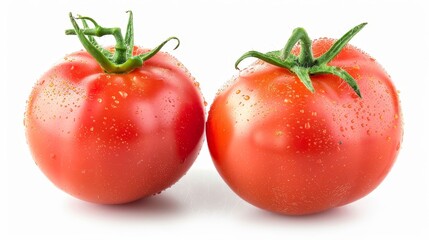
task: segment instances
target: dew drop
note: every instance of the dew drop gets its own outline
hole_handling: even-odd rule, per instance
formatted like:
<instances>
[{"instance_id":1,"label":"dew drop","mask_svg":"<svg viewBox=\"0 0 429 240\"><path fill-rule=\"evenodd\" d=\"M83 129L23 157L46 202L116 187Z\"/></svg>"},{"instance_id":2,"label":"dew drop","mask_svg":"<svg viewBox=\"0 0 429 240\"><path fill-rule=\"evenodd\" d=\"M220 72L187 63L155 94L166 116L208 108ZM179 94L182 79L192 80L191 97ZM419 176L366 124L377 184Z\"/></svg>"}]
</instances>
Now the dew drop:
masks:
<instances>
[{"instance_id":1,"label":"dew drop","mask_svg":"<svg viewBox=\"0 0 429 240\"><path fill-rule=\"evenodd\" d=\"M128 93L123 91L118 91L119 95L123 98L126 98L128 95Z\"/></svg>"},{"instance_id":2,"label":"dew drop","mask_svg":"<svg viewBox=\"0 0 429 240\"><path fill-rule=\"evenodd\" d=\"M311 127L310 123L308 122L306 122L304 126L305 129L310 129Z\"/></svg>"}]
</instances>

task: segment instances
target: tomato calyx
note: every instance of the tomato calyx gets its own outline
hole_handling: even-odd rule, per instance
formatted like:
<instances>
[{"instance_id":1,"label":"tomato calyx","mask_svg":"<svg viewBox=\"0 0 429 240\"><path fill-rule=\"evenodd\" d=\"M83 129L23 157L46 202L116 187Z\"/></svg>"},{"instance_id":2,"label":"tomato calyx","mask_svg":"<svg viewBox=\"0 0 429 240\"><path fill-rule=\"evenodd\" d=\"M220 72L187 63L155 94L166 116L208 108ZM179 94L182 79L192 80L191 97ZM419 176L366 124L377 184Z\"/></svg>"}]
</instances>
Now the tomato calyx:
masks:
<instances>
[{"instance_id":1,"label":"tomato calyx","mask_svg":"<svg viewBox=\"0 0 429 240\"><path fill-rule=\"evenodd\" d=\"M314 58L312 51L312 42L304 28L299 28L294 29L284 48L277 51L272 51L265 54L257 51L249 51L243 54L235 63L236 70L241 61L249 57L255 57L273 65L285 68L296 74L309 91L314 92L314 88L309 75L324 74L333 74L344 80L354 91L360 98L362 97L358 86L354 78L345 70L335 66L329 66L327 65L347 44L367 23L362 23L351 29L333 44L330 49L318 58ZM301 49L298 57L292 53L293 47L299 42Z\"/></svg>"},{"instance_id":2,"label":"tomato calyx","mask_svg":"<svg viewBox=\"0 0 429 240\"><path fill-rule=\"evenodd\" d=\"M65 35L77 35L82 44L88 53L90 53L98 62L105 72L110 73L127 73L143 65L144 61L149 59L162 49L162 47L171 40L176 40L177 43L173 50L178 48L180 41L177 37L170 37L150 51L139 55L133 56L134 40L133 15L131 10L126 12L129 13L129 18L125 38L123 36L120 28L106 28L101 26L92 18L83 16L73 17L72 13L69 13L69 17L74 29L69 29L65 31ZM93 36L101 37L106 35L112 35L116 41L115 50L113 53L99 45ZM83 28L80 28L75 19L78 19L82 21ZM91 22L94 26L94 28L89 28L87 21Z\"/></svg>"}]
</instances>

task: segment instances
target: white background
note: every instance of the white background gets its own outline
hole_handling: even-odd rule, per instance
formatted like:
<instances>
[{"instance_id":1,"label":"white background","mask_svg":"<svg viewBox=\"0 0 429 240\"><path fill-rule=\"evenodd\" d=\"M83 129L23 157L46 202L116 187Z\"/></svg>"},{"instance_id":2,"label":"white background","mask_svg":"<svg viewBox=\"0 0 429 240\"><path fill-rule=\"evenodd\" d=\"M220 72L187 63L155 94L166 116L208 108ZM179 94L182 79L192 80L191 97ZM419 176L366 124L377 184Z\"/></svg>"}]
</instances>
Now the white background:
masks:
<instances>
[{"instance_id":1,"label":"white background","mask_svg":"<svg viewBox=\"0 0 429 240\"><path fill-rule=\"evenodd\" d=\"M82 1L17 1L1 2L0 54L1 110L1 152L2 204L0 236L6 234L8 240L27 235L25 239L152 239L166 237L205 239L224 237L271 239L356 239L400 236L412 239L429 239L429 190L428 117L429 19L425 1L343 1L304 1L298 0L268 1L228 1L224 0L176 1L130 1L126 0ZM128 16L124 11L133 9L135 20L135 44L151 48L170 36L178 36L183 44L173 52L171 43L164 48L183 62L200 83L207 102L211 103L217 90L237 72L232 64L244 52L253 49L264 52L282 48L294 27L305 27L311 38L324 37L338 38L352 27L362 22L369 23L351 42L377 59L390 74L400 93L405 124L404 140L400 154L390 174L378 188L366 197L352 204L320 214L302 217L290 217L269 213L251 206L236 196L221 179L213 166L206 145L189 172L175 185L158 196L122 206L103 206L86 203L69 196L53 186L34 164L26 144L23 122L26 99L39 76L64 55L82 48L76 36L64 36L64 30L71 27L67 12L91 16L105 26L120 26L125 29ZM102 43L113 44L113 39L108 38Z\"/></svg>"}]
</instances>

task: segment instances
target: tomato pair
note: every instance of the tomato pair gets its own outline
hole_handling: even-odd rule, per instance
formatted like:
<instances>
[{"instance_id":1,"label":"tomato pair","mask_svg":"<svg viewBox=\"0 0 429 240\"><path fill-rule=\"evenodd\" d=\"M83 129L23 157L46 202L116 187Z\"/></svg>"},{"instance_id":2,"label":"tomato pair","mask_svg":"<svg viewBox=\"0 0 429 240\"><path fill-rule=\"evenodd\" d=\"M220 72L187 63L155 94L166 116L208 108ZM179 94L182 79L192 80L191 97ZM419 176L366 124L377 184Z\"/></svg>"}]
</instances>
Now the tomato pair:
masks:
<instances>
[{"instance_id":1,"label":"tomato pair","mask_svg":"<svg viewBox=\"0 0 429 240\"><path fill-rule=\"evenodd\" d=\"M304 29L296 29L283 49L265 54L253 50L245 54L237 61L236 67L246 57L256 57L261 59L245 69L216 96L205 123L204 102L197 83L183 65L170 55L158 51L166 42L177 38L168 39L153 50L134 47L132 15L131 11L125 38L118 28L102 28L91 18L81 17L83 28L69 15L74 28L65 33L78 35L86 50L70 54L43 75L31 93L25 117L26 133L29 145L36 163L52 182L68 193L86 201L110 204L125 203L155 194L172 185L183 176L195 160L202 145L205 124L207 141L214 164L225 182L241 197L254 205L271 211L294 215L314 213L352 202L364 196L377 187L389 171L396 158L402 139L402 121L397 93L387 73L368 55L347 43L365 24L358 25L337 41L330 39L321 39L311 42ZM114 47L105 49L98 45L93 36L113 35L117 42ZM94 26L89 28L87 20Z\"/></svg>"}]
</instances>

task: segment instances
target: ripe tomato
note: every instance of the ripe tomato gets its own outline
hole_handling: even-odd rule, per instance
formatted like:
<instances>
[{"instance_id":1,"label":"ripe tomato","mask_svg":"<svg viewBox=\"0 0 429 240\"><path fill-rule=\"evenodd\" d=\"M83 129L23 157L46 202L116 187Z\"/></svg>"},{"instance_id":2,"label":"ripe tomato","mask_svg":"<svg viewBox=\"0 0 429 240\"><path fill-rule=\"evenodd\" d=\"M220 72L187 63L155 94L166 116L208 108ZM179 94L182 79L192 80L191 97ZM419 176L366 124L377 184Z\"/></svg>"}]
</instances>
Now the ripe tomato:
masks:
<instances>
[{"instance_id":1,"label":"ripe tomato","mask_svg":"<svg viewBox=\"0 0 429 240\"><path fill-rule=\"evenodd\" d=\"M210 109L206 129L208 146L216 168L228 185L240 196L251 204L270 211L293 215L310 214L350 203L366 195L378 186L388 173L397 156L403 134L401 114L397 92L389 76L373 58L355 47L344 43L345 47L332 59L328 65L338 67L349 73L355 80L359 87L354 90L339 77L332 74L310 75L314 93L310 92L295 73L290 70L259 60L245 69L222 90L217 95ZM320 39L312 42L311 50L315 57L319 57L332 47L335 41L331 39ZM292 52L295 56L303 51L300 46L295 46ZM270 56L278 53L271 52L266 55ZM267 59L273 63L278 60Z\"/></svg>"},{"instance_id":2,"label":"ripe tomato","mask_svg":"<svg viewBox=\"0 0 429 240\"><path fill-rule=\"evenodd\" d=\"M145 60L143 65L123 74L106 73L95 59L86 51L80 51L68 55L44 74L31 92L25 117L26 136L33 156L36 163L47 177L57 186L73 196L91 202L109 204L125 203L158 193L170 186L183 176L193 163L202 145L205 117L203 99L196 83L190 74L180 62L167 53L158 52L152 58ZM150 50L137 47L133 47L133 56L146 53Z\"/></svg>"}]
</instances>

